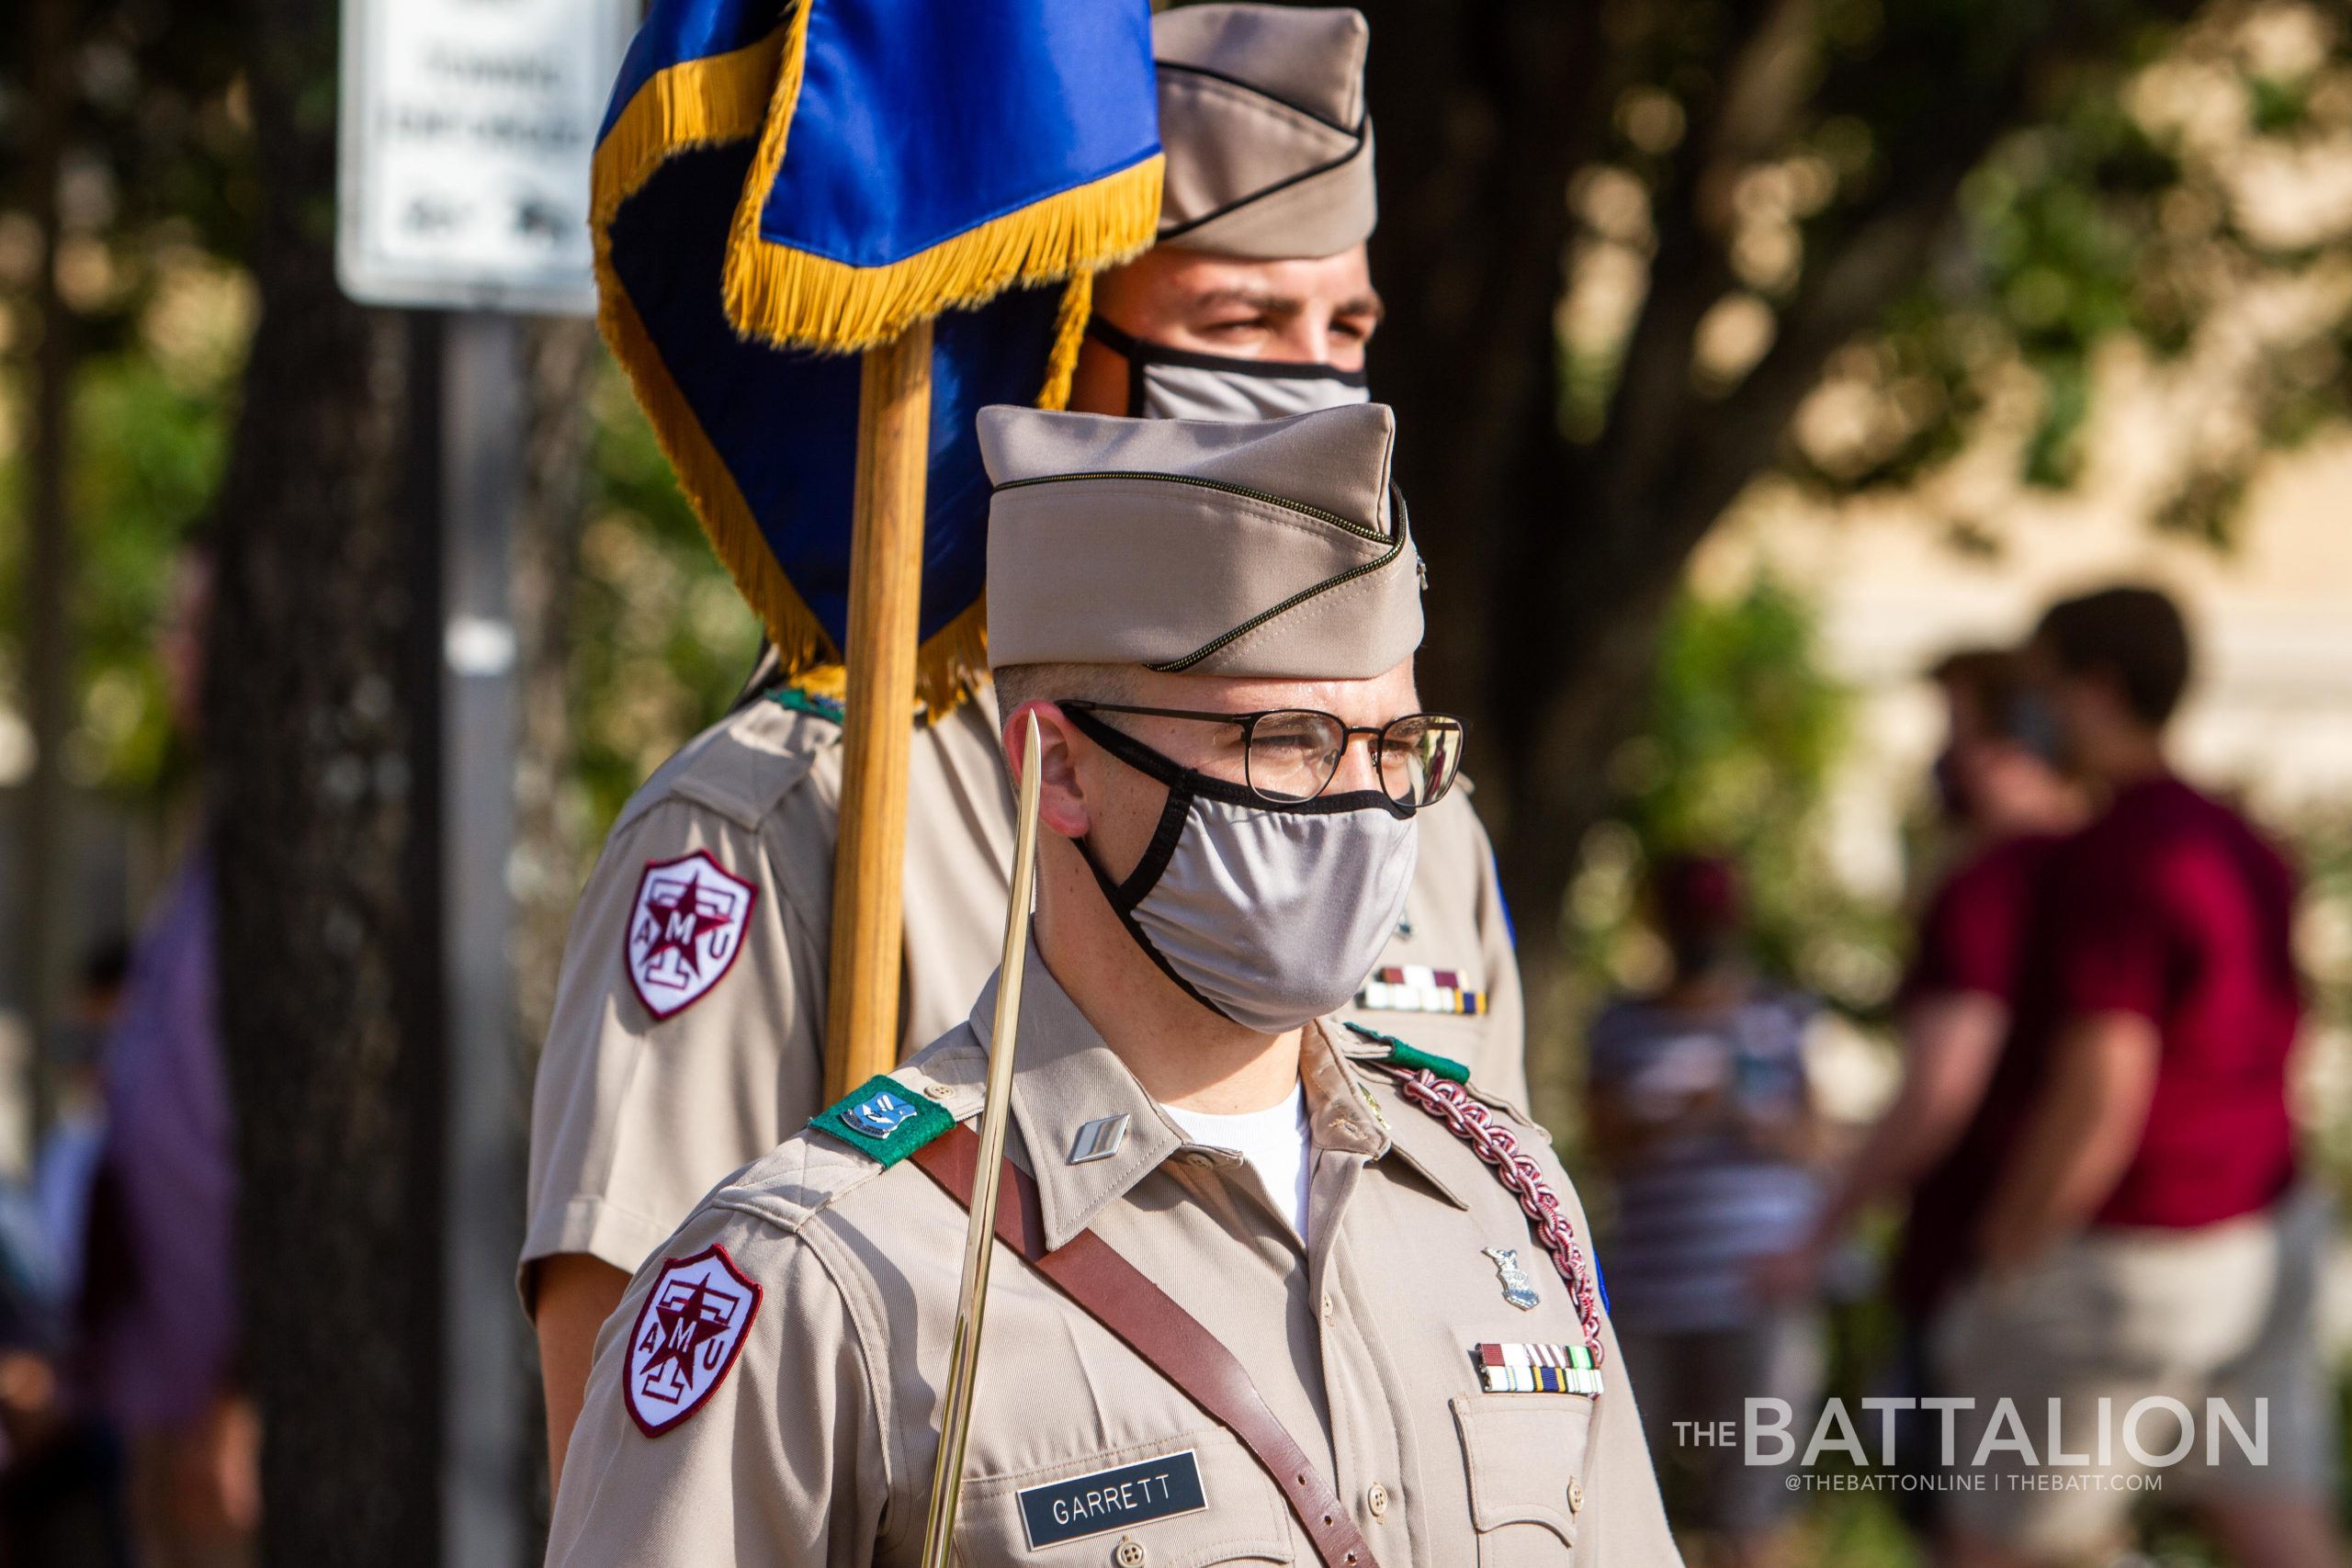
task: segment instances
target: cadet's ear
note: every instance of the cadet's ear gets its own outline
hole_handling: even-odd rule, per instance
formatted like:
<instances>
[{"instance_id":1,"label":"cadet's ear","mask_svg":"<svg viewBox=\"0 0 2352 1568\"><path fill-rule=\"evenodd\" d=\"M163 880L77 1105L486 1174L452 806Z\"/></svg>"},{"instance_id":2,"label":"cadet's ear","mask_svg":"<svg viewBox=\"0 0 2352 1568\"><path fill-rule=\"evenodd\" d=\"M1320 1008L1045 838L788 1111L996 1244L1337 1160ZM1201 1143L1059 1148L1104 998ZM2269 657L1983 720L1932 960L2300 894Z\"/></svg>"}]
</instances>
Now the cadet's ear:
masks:
<instances>
[{"instance_id":1,"label":"cadet's ear","mask_svg":"<svg viewBox=\"0 0 2352 1568\"><path fill-rule=\"evenodd\" d=\"M1041 778L1040 819L1042 827L1067 839L1081 839L1091 829L1091 811L1072 751L1080 737L1056 703L1032 700L1005 716L1002 741L1017 791L1029 761L1023 754L1027 714L1035 713L1039 726Z\"/></svg>"}]
</instances>

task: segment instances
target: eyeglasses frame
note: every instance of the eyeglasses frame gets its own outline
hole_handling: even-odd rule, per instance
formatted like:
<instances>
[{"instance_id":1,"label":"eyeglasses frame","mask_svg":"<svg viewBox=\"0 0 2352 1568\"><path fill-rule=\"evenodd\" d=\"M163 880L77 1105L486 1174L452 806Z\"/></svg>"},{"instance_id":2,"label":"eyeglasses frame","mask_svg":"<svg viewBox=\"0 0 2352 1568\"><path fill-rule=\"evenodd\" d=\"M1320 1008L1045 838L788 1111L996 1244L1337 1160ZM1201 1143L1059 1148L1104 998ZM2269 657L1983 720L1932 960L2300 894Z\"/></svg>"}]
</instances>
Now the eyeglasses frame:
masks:
<instances>
[{"instance_id":1,"label":"eyeglasses frame","mask_svg":"<svg viewBox=\"0 0 2352 1568\"><path fill-rule=\"evenodd\" d=\"M1370 737L1375 776L1379 774L1378 742L1391 728L1416 719L1437 719L1453 726L1461 743L1466 743L1469 725L1458 716L1423 711L1401 716L1380 727L1350 726L1339 716L1321 709L1295 706L1236 713L1180 709L1100 702L1090 699L1060 699L1056 705L1092 713L1161 717L1239 726L1243 730L1244 784L1260 801L1277 806L1299 804L1296 800L1266 793L1249 775L1250 745L1258 723L1281 715L1313 714L1329 720L1343 731L1337 761L1315 794L1302 798L1308 800L1321 798L1343 765L1348 748L1358 736ZM1460 773L1459 762L1436 793L1424 802L1398 802L1384 789L1378 792L1396 804L1416 812L1435 805L1450 792Z\"/></svg>"}]
</instances>

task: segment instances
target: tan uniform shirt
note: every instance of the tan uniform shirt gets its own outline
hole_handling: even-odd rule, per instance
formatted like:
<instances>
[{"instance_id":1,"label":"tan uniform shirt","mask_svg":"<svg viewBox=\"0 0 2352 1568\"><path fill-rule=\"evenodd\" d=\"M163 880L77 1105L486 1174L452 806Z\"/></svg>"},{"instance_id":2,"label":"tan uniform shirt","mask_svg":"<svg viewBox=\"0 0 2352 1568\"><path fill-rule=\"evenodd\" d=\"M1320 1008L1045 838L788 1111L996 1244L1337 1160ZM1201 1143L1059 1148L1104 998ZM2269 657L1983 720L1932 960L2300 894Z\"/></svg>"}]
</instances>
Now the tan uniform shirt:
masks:
<instances>
[{"instance_id":1,"label":"tan uniform shirt","mask_svg":"<svg viewBox=\"0 0 2352 1568\"><path fill-rule=\"evenodd\" d=\"M630 1271L715 1183L799 1129L820 1109L833 865L841 784L840 728L831 720L760 698L690 741L631 799L613 830L576 911L534 1094L525 1269L540 1257L582 1252ZM904 1048L911 1050L956 1025L998 960L1009 886L1012 807L991 690L913 738L905 874ZM1525 1103L1520 987L1490 849L1463 790L1422 816L1417 874L1400 930L1350 1016L1469 1065L1480 1089ZM676 986L642 983L648 966ZM696 884L685 906L675 901L688 876Z\"/></svg>"},{"instance_id":2,"label":"tan uniform shirt","mask_svg":"<svg viewBox=\"0 0 2352 1568\"><path fill-rule=\"evenodd\" d=\"M1606 1328L1601 1394L1484 1392L1474 1361L1480 1343L1581 1342L1571 1297L1513 1198L1464 1143L1310 1027L1304 1069L1314 1147L1308 1241L1293 1234L1287 1203L1232 1154L1189 1145L1031 953L1009 1150L1038 1180L1048 1247L1091 1227L1232 1350L1276 1416L1333 1484L1385 1568L1676 1563L1629 1386ZM919 1553L967 1216L921 1168L880 1161L820 1126L808 1129L708 1198L641 1272L603 1335L550 1537L553 1568L906 1564ZM1275 1485L1234 1438L1020 1258L1000 1249L992 1276L957 1535L956 1562L975 1565L1316 1562ZM978 1115L994 986L969 1019L893 1076L962 1120ZM692 1270L718 1247L732 1266L694 1379L659 1360ZM1503 1111L1584 1235L1585 1218L1542 1133ZM1125 1113L1131 1130L1110 1157L1078 1164L1066 1157L1087 1122ZM1517 1306L1488 1248L1515 1248L1538 1301Z\"/></svg>"}]
</instances>

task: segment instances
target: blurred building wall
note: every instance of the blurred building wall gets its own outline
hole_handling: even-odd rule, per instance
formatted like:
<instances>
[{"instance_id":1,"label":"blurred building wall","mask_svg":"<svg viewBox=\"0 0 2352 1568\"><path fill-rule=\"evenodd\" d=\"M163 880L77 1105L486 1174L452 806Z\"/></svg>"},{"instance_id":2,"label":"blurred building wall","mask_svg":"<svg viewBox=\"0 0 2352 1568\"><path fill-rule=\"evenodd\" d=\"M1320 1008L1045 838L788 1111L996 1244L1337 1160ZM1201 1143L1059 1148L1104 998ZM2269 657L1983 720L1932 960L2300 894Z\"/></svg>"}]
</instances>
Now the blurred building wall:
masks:
<instances>
[{"instance_id":1,"label":"blurred building wall","mask_svg":"<svg viewBox=\"0 0 2352 1568\"><path fill-rule=\"evenodd\" d=\"M1920 672L1941 653L1962 643L2016 641L2052 598L2119 580L2152 581L2178 594L2192 618L2201 665L2178 731L2182 758L2203 779L2242 793L2258 813L2277 821L2332 807L2352 812L2352 434L2272 461L2252 491L2228 546L2162 534L2145 523L2147 496L2127 470L2067 494L2014 489L1994 508L1971 508L1963 545L1932 493L1819 504L1783 486L1764 487L1703 549L1694 574L1702 592L1728 589L1768 570L1818 605L1826 656L1859 695L1857 733L1835 792L1831 846L1839 871L1859 891L1899 898L1908 881L1902 827L1920 803L1926 766L1940 739L1941 711Z\"/></svg>"}]
</instances>

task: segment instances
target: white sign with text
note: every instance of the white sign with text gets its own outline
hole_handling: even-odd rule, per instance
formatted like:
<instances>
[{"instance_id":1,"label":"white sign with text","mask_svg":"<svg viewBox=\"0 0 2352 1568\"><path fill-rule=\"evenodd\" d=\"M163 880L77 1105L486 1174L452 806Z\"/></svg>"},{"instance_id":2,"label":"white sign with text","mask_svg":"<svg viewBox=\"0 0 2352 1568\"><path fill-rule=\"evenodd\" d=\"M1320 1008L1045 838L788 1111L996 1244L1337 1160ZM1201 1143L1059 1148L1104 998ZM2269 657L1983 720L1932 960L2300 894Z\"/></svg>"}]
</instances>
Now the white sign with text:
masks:
<instances>
[{"instance_id":1,"label":"white sign with text","mask_svg":"<svg viewBox=\"0 0 2352 1568\"><path fill-rule=\"evenodd\" d=\"M370 304L566 312L593 310L592 245L587 222L594 141L638 10L635 0L344 0L343 15L337 266L346 294Z\"/></svg>"}]
</instances>

